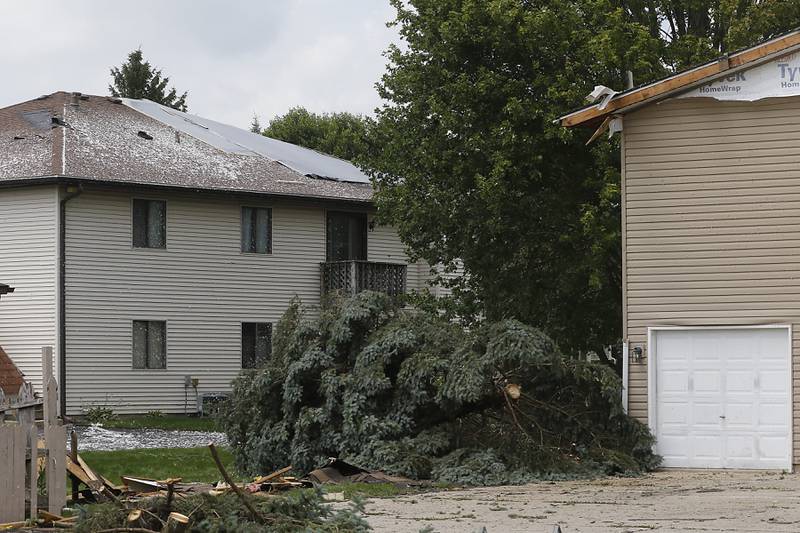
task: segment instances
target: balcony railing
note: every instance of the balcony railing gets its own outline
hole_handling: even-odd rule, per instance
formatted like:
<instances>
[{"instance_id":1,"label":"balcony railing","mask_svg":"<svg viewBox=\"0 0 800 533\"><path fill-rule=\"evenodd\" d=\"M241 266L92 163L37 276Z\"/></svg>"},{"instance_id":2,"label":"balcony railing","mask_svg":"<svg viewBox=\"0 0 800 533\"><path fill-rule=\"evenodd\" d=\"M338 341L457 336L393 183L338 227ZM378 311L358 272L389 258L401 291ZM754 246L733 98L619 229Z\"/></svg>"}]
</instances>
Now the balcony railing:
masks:
<instances>
[{"instance_id":1,"label":"balcony railing","mask_svg":"<svg viewBox=\"0 0 800 533\"><path fill-rule=\"evenodd\" d=\"M406 281L407 267L403 264L350 260L352 261L334 261L321 263L321 282L323 295L336 290L347 295L353 295L367 290L383 292L392 296L396 296L406 293Z\"/></svg>"}]
</instances>

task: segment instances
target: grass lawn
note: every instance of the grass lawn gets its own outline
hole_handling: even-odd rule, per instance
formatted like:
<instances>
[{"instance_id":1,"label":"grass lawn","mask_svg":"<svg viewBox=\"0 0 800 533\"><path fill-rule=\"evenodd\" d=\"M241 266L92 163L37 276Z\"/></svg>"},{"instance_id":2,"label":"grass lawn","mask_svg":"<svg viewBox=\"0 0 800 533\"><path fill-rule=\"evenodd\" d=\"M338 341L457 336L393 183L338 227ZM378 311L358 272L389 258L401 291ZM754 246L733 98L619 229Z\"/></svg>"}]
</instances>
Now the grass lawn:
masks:
<instances>
[{"instance_id":1,"label":"grass lawn","mask_svg":"<svg viewBox=\"0 0 800 533\"><path fill-rule=\"evenodd\" d=\"M103 427L114 429L138 429L147 428L173 430L214 431L218 431L215 419L211 417L203 417L179 415L163 415L159 416L139 415L121 415L110 420L106 420L102 422ZM82 425L87 425L91 422L85 419L80 419L75 422Z\"/></svg>"},{"instance_id":2,"label":"grass lawn","mask_svg":"<svg viewBox=\"0 0 800 533\"><path fill-rule=\"evenodd\" d=\"M81 456L93 470L115 483L121 483L120 475L160 480L179 476L186 482L204 482L211 483L222 479L207 447L194 448L154 449L111 451L89 451L81 452ZM364 483L352 483L340 485L324 485L324 491L331 493L343 492L345 499L350 500L355 496L381 498L453 488L445 484L438 484L428 487L399 487L392 484ZM240 475L235 469L232 453L226 448L217 448L226 469L235 480L249 481L249 477Z\"/></svg>"},{"instance_id":3,"label":"grass lawn","mask_svg":"<svg viewBox=\"0 0 800 533\"><path fill-rule=\"evenodd\" d=\"M121 475L154 479L166 479L172 477L180 477L186 482L214 482L222 479L207 447L198 448L151 449L110 451L81 451L81 456L91 468L111 481L119 484ZM217 448L226 470L236 479L244 479L236 473L232 453L227 448Z\"/></svg>"}]
</instances>

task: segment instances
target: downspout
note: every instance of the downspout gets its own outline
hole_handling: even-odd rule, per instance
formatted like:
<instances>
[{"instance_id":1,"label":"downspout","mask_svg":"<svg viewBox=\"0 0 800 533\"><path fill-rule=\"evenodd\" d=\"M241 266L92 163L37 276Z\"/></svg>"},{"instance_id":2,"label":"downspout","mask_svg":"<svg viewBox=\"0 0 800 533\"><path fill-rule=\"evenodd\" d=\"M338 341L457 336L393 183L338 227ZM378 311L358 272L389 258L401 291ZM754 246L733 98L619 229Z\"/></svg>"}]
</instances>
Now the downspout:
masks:
<instances>
[{"instance_id":1,"label":"downspout","mask_svg":"<svg viewBox=\"0 0 800 533\"><path fill-rule=\"evenodd\" d=\"M65 417L66 411L66 311L65 292L66 252L66 205L68 201L78 196L84 191L81 184L66 186L66 194L60 199L59 226L59 346L59 376L58 380L60 396L59 401L61 418Z\"/></svg>"}]
</instances>

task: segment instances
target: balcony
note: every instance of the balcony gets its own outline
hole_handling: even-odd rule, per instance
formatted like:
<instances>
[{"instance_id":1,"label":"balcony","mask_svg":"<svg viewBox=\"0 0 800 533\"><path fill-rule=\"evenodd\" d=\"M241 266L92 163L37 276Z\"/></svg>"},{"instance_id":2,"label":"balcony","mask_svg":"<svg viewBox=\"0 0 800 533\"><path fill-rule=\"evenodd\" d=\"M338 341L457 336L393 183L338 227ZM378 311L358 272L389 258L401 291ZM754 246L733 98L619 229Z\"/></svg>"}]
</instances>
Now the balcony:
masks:
<instances>
[{"instance_id":1,"label":"balcony","mask_svg":"<svg viewBox=\"0 0 800 533\"><path fill-rule=\"evenodd\" d=\"M363 291L372 291L383 292L391 296L398 296L406 292L406 280L407 268L405 264L374 262L359 260L349 260L347 261L332 261L321 263L321 282L323 294L336 291L346 295L353 295Z\"/></svg>"}]
</instances>

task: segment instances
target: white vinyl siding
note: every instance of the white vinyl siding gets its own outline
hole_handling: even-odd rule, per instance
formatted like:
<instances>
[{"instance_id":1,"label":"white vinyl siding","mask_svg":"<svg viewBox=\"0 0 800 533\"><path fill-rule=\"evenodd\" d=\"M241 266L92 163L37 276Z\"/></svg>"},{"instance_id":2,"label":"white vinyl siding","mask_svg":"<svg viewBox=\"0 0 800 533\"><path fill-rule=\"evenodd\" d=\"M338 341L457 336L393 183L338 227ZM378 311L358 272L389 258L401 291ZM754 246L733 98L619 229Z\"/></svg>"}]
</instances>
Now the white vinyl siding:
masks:
<instances>
[{"instance_id":1,"label":"white vinyl siding","mask_svg":"<svg viewBox=\"0 0 800 533\"><path fill-rule=\"evenodd\" d=\"M800 108L800 96L751 102L720 102L710 99L675 100L648 106L625 116L623 160L624 169L625 335L632 345L646 346L648 326L719 326L792 324L793 382L800 382L800 214L800 129L795 118ZM630 413L645 421L648 413L647 357L640 363L631 362L629 394ZM794 435L800 435L800 395L794 395ZM794 463L800 455L800 441L794 438Z\"/></svg>"},{"instance_id":2,"label":"white vinyl siding","mask_svg":"<svg viewBox=\"0 0 800 533\"><path fill-rule=\"evenodd\" d=\"M28 380L32 381L37 392L41 392L41 347L52 346L57 353L58 228L59 194L56 185L24 188L0 190L0 282L15 287L15 292L0 298L0 344L23 373Z\"/></svg>"},{"instance_id":3,"label":"white vinyl siding","mask_svg":"<svg viewBox=\"0 0 800 533\"><path fill-rule=\"evenodd\" d=\"M67 411L72 415L94 405L105 405L123 414L158 409L167 412L183 412L186 400L189 411L194 411L194 389L183 389L186 374L199 379L198 392L227 391L242 365L242 323L277 323L295 294L311 307L320 304L320 263L325 261L325 208L294 203L235 199L231 197L172 193L152 197L167 200L168 249L131 248L131 192L88 189L67 204ZM154 370L132 369L132 320L159 320L167 323L167 369ZM241 206L272 208L272 254L241 253ZM398 238L390 239L386 229L368 233L369 260L406 261Z\"/></svg>"},{"instance_id":4,"label":"white vinyl siding","mask_svg":"<svg viewBox=\"0 0 800 533\"><path fill-rule=\"evenodd\" d=\"M395 229L390 226L384 225L372 224L372 228L368 230L368 261L407 264L407 291L420 290L427 287L427 282L430 278L429 267L424 261L410 262L405 252L405 247L401 241Z\"/></svg>"}]
</instances>

